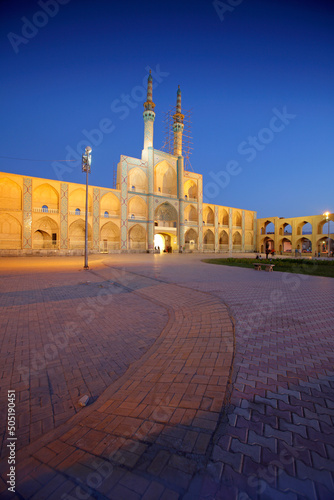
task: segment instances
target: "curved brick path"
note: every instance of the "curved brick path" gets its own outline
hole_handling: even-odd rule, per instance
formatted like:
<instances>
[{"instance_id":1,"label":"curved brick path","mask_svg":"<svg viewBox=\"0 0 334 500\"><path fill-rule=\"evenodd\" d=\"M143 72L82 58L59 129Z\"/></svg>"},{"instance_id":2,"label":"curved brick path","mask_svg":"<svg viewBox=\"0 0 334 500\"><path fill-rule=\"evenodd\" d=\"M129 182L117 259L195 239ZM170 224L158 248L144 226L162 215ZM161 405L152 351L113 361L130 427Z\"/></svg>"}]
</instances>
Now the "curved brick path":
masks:
<instances>
[{"instance_id":1,"label":"curved brick path","mask_svg":"<svg viewBox=\"0 0 334 500\"><path fill-rule=\"evenodd\" d=\"M17 493L24 498L79 498L83 493L79 485L92 497L121 499L152 498L177 498L184 495L189 487L193 476L199 471L203 471L211 451L212 437L219 420L229 376L233 353L233 328L227 309L220 300L205 293L155 281L152 287L152 281L124 273L117 276L119 285L125 288L135 290L134 294L166 309L169 317L168 323L154 344L139 361L133 363L123 376L113 383L96 402L56 430L25 449L19 456ZM114 272L98 270L88 274L113 277ZM2 473L6 468L6 463L2 462ZM96 484L97 478L104 479Z\"/></svg>"},{"instance_id":2,"label":"curved brick path","mask_svg":"<svg viewBox=\"0 0 334 500\"><path fill-rule=\"evenodd\" d=\"M328 278L270 273L256 273L252 270L202 264L196 255L116 256L105 260L113 269L97 269L96 279L112 279L114 272L123 287L133 290L138 299L149 301L152 307L166 303L169 320L161 335L145 354L92 405L55 431L51 442L40 441L23 451L34 454L33 458L20 459L20 485L27 490L21 498L57 498L165 499L245 500L249 499L328 500L334 498L334 367L333 308L334 280ZM226 305L235 323L235 357L224 403L221 396L226 386L228 371L213 376L211 363L217 358L217 310L226 324L222 331L227 334L230 324ZM199 317L209 329L204 334L207 356L203 351L203 337L197 326ZM230 363L232 343L223 358ZM207 363L205 377L201 373L200 362ZM232 340L232 330L219 348ZM179 323L179 333L173 337L173 327ZM180 367L184 370L182 380L178 379ZM146 381L137 385L138 377ZM207 326L212 319L213 330ZM46 483L44 492L41 483Z\"/></svg>"}]
</instances>

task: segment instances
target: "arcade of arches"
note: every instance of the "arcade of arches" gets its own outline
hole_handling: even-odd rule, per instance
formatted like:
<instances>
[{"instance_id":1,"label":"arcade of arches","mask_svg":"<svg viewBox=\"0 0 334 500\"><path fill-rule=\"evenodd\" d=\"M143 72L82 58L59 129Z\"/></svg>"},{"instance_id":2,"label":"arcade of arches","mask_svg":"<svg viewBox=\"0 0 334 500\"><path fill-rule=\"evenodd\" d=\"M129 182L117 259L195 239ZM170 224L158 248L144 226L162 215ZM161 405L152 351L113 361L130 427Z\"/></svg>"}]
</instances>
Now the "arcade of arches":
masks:
<instances>
[{"instance_id":1,"label":"arcade of arches","mask_svg":"<svg viewBox=\"0 0 334 500\"><path fill-rule=\"evenodd\" d=\"M177 164L168 154L168 160L159 156L151 177L143 162L127 158L123 162L125 181L115 189L89 186L88 201L88 244L91 252L147 252L155 249L178 251L182 245L184 251L226 252L231 251L265 251L267 247L279 253L291 254L297 252L308 254L328 252L328 228L330 249L334 249L334 222L330 222L330 228L323 215L286 219L274 218L257 220L255 212L202 203L202 176L191 172L184 172L183 182L178 183ZM85 186L77 184L10 174L0 173L0 253L15 251L17 255L36 252L82 253L85 239ZM332 213L329 220L334 221Z\"/></svg>"}]
</instances>

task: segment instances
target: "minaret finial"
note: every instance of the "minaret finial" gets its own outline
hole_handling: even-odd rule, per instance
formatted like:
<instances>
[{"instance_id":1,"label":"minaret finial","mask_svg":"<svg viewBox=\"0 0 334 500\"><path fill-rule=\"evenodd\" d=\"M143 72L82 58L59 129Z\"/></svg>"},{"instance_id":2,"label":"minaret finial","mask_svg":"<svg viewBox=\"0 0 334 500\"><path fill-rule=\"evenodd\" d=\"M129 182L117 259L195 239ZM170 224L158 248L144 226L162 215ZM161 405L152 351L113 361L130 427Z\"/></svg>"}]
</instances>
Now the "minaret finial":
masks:
<instances>
[{"instance_id":1,"label":"minaret finial","mask_svg":"<svg viewBox=\"0 0 334 500\"><path fill-rule=\"evenodd\" d=\"M174 122L173 126L174 136L174 155L181 156L182 154L182 135L184 126L183 124L184 116L181 112L181 94L180 85L178 85L177 96L176 111L173 116Z\"/></svg>"},{"instance_id":2,"label":"minaret finial","mask_svg":"<svg viewBox=\"0 0 334 500\"><path fill-rule=\"evenodd\" d=\"M153 102L153 85L152 83L153 79L151 74L151 70L150 70L148 78L147 95L147 99L144 105L145 110L154 110L155 105Z\"/></svg>"},{"instance_id":3,"label":"minaret finial","mask_svg":"<svg viewBox=\"0 0 334 500\"><path fill-rule=\"evenodd\" d=\"M152 90L153 86L152 82L153 78L150 69L148 78L147 95L147 99L144 104L144 108L143 117L145 125L144 136L144 149L142 155L142 159L147 160L148 156L147 149L153 147L153 125L155 118L155 111L154 113L155 104L152 99Z\"/></svg>"}]
</instances>

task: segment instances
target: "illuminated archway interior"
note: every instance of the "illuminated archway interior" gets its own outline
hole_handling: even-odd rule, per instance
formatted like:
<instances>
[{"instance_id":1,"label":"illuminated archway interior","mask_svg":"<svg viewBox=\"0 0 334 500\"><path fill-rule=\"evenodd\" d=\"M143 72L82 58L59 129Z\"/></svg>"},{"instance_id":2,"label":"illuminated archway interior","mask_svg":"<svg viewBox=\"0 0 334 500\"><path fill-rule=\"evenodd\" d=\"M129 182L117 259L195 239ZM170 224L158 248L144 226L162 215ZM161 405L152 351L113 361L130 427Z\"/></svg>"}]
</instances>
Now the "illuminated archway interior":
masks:
<instances>
[{"instance_id":1,"label":"illuminated archway interior","mask_svg":"<svg viewBox=\"0 0 334 500\"><path fill-rule=\"evenodd\" d=\"M155 248L159 247L161 252L162 251L165 249L165 239L163 235L159 234L155 234L154 239L154 246Z\"/></svg>"}]
</instances>

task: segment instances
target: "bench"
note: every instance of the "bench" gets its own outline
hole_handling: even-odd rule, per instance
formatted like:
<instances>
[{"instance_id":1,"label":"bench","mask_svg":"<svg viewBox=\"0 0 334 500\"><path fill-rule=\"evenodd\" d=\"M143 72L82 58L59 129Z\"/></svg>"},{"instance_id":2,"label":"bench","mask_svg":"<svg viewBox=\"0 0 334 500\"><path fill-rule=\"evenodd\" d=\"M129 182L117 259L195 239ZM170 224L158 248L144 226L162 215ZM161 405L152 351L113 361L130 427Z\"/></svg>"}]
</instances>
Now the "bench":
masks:
<instances>
[{"instance_id":1,"label":"bench","mask_svg":"<svg viewBox=\"0 0 334 500\"><path fill-rule=\"evenodd\" d=\"M263 265L265 270L265 271L272 272L273 272L273 267L275 267L275 265L273 264L257 263L253 263L255 271L256 270L261 271Z\"/></svg>"}]
</instances>

